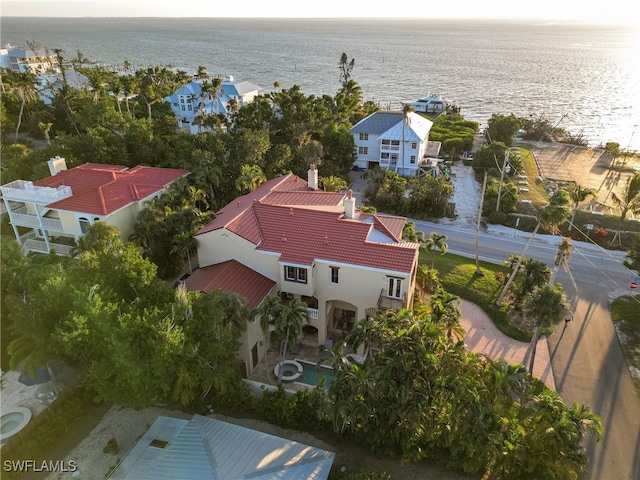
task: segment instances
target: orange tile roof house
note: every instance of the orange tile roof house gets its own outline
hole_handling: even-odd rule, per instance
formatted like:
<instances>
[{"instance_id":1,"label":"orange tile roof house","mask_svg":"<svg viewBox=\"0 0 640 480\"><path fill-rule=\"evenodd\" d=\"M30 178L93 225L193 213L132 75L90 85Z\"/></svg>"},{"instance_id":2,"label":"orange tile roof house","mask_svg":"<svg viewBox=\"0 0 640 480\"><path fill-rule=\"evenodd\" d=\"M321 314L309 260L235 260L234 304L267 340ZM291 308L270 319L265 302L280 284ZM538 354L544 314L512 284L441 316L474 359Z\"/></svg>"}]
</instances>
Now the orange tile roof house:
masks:
<instances>
[{"instance_id":1,"label":"orange tile roof house","mask_svg":"<svg viewBox=\"0 0 640 480\"><path fill-rule=\"evenodd\" d=\"M308 173L308 182L292 174L270 180L251 193L238 198L218 212L216 218L196 233L200 268L186 280L186 289L208 292L217 289L241 294L256 307L268 293L280 295L283 299L299 297L309 305L310 324L317 329L317 345L324 345L342 338L356 321L381 309L399 309L411 306L420 245L401 239L406 217L366 214L357 209L351 194L318 191L318 172L313 165ZM250 325L241 341L240 357L245 361L247 375L251 374L266 348L259 322ZM232 267L234 273L221 274Z\"/></svg>"},{"instance_id":2,"label":"orange tile roof house","mask_svg":"<svg viewBox=\"0 0 640 480\"><path fill-rule=\"evenodd\" d=\"M125 241L133 229L138 211L142 210L146 201L162 194L169 185L190 172L183 170L139 166L132 168L116 165L107 165L87 163L68 170L64 158L56 157L48 161L51 176L34 182L21 180L16 180L0 187L8 215L16 237L25 252L32 251L47 253L53 250L60 255L70 255L75 241L82 236L88 226L98 221L103 221L118 228Z\"/></svg>"}]
</instances>

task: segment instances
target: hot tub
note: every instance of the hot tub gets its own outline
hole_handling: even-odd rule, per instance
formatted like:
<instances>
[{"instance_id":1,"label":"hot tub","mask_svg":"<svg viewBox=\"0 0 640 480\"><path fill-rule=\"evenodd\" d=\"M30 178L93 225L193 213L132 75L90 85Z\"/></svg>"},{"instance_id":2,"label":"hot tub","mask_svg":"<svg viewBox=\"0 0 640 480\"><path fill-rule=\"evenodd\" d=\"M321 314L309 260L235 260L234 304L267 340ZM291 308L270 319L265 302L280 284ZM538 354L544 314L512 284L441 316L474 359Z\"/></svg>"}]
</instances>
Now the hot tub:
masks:
<instances>
[{"instance_id":1,"label":"hot tub","mask_svg":"<svg viewBox=\"0 0 640 480\"><path fill-rule=\"evenodd\" d=\"M13 407L3 412L0 418L0 441L3 445L7 440L20 431L26 426L31 419L32 415L31 411L27 408L23 407Z\"/></svg>"},{"instance_id":2,"label":"hot tub","mask_svg":"<svg viewBox=\"0 0 640 480\"><path fill-rule=\"evenodd\" d=\"M283 383L290 383L296 381L301 377L303 372L303 368L301 364L297 361L293 360L285 360L276 364L274 368L274 373L277 379L279 377L281 368L282 370L282 377L281 379Z\"/></svg>"}]
</instances>

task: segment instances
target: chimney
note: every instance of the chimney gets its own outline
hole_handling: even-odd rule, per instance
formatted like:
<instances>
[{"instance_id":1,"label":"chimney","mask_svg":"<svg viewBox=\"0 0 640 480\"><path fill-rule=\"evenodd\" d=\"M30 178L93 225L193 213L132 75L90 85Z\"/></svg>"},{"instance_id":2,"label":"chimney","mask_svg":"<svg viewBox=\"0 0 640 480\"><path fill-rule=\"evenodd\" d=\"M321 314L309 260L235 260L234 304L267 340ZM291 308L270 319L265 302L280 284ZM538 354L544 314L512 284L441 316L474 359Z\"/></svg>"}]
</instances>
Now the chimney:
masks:
<instances>
[{"instance_id":1,"label":"chimney","mask_svg":"<svg viewBox=\"0 0 640 480\"><path fill-rule=\"evenodd\" d=\"M310 164L310 168L308 171L308 187L314 190L318 190L318 172L316 169L314 164Z\"/></svg>"},{"instance_id":2,"label":"chimney","mask_svg":"<svg viewBox=\"0 0 640 480\"><path fill-rule=\"evenodd\" d=\"M355 198L353 198L351 189L349 189L347 193L347 197L343 200L344 206L344 213L346 218L353 219L355 218Z\"/></svg>"},{"instance_id":3,"label":"chimney","mask_svg":"<svg viewBox=\"0 0 640 480\"><path fill-rule=\"evenodd\" d=\"M53 176L64 170L67 170L66 162L65 158L62 158L58 156L47 161L51 175Z\"/></svg>"}]
</instances>

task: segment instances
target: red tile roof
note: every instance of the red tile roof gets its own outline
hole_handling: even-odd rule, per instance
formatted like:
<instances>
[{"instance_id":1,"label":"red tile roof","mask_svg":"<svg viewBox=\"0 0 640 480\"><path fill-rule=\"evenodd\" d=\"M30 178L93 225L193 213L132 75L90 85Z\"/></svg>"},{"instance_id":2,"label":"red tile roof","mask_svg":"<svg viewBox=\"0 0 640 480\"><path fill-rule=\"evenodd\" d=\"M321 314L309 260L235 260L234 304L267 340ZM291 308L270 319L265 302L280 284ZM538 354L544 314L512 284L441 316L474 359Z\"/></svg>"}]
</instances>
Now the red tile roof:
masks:
<instances>
[{"instance_id":1,"label":"red tile roof","mask_svg":"<svg viewBox=\"0 0 640 480\"><path fill-rule=\"evenodd\" d=\"M124 166L87 163L68 170L64 170L53 176L34 182L35 186L50 187L55 188L62 185L71 187L73 195L67 198L48 204L48 208L100 215L108 215L130 204L148 197L160 191L166 186L190 173L186 170L138 166L130 169Z\"/></svg>"},{"instance_id":2,"label":"red tile roof","mask_svg":"<svg viewBox=\"0 0 640 480\"><path fill-rule=\"evenodd\" d=\"M224 228L253 243L258 250L278 252L282 262L309 265L316 259L403 272L411 272L417 255L418 244L402 242L402 231L407 218L387 215L374 215L361 213L356 209L356 219L345 219L342 205L344 194L310 190L305 181L294 175L290 174L267 182L253 192L240 197L223 208L212 222L202 228L196 235ZM370 235L374 230L382 233L385 237ZM386 238L384 242L369 239Z\"/></svg>"},{"instance_id":3,"label":"red tile roof","mask_svg":"<svg viewBox=\"0 0 640 480\"><path fill-rule=\"evenodd\" d=\"M262 241L257 247L258 250L280 253L280 262L303 265L311 265L315 259L402 272L411 272L418 253L419 244L406 242L379 243L366 240L374 224L345 218L341 214L301 208L291 208L257 203L252 207L258 220Z\"/></svg>"},{"instance_id":4,"label":"red tile roof","mask_svg":"<svg viewBox=\"0 0 640 480\"><path fill-rule=\"evenodd\" d=\"M250 309L255 309L269 293L275 284L275 282L234 260L224 262L201 268L197 270L185 280L185 288L190 291L201 291L205 293L209 293L216 290L220 290L226 293L236 293L247 301L246 306Z\"/></svg>"}]
</instances>

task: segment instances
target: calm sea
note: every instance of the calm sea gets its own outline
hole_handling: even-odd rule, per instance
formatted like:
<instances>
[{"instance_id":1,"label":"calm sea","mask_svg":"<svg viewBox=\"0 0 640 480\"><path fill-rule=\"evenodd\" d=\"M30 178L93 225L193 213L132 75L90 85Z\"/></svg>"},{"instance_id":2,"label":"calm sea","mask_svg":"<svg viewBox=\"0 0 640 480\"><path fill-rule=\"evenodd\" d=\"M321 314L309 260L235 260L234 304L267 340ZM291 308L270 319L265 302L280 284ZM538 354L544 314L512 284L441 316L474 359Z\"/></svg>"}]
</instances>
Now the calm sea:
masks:
<instances>
[{"instance_id":1,"label":"calm sea","mask_svg":"<svg viewBox=\"0 0 640 480\"><path fill-rule=\"evenodd\" d=\"M384 108L398 108L402 103L434 92L459 105L464 116L485 124L492 113L543 116L574 133L582 132L592 145L615 140L624 148L640 150L640 55L637 29L615 27L475 21L397 20L310 20L162 18L11 18L1 19L0 41L21 46L32 40L50 48L62 48L66 58L75 57L79 49L85 57L115 66L129 60L134 66L173 65L192 73L202 64L211 73L229 74L260 85L269 92L277 80L284 89L299 84L305 94L335 94L339 88L338 60L343 52L356 61L352 77L360 85L367 100L376 100Z\"/></svg>"}]
</instances>

